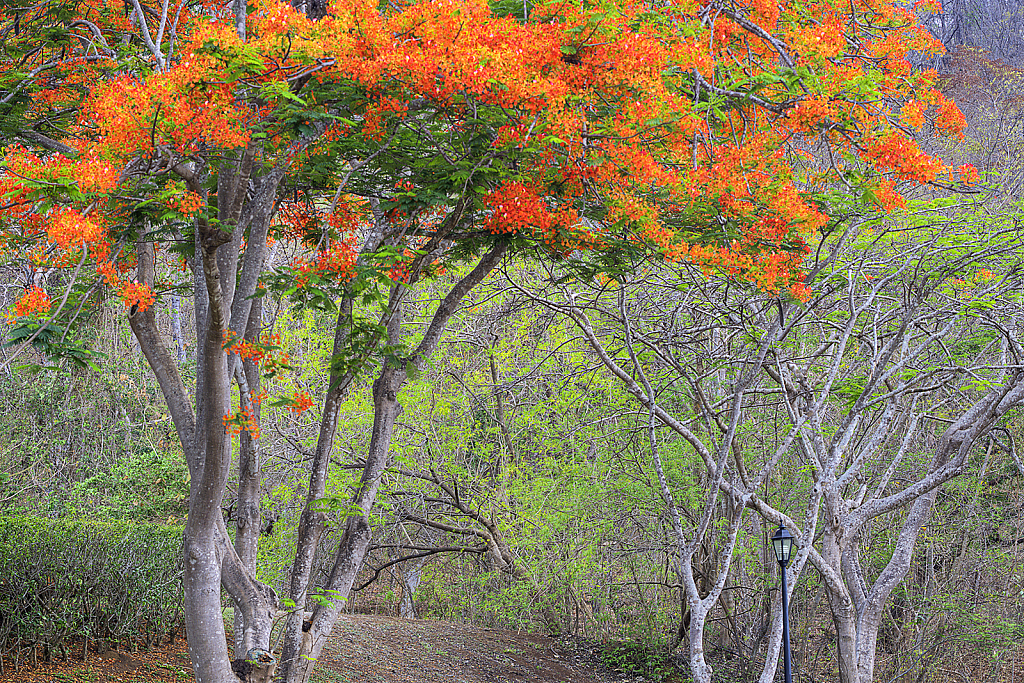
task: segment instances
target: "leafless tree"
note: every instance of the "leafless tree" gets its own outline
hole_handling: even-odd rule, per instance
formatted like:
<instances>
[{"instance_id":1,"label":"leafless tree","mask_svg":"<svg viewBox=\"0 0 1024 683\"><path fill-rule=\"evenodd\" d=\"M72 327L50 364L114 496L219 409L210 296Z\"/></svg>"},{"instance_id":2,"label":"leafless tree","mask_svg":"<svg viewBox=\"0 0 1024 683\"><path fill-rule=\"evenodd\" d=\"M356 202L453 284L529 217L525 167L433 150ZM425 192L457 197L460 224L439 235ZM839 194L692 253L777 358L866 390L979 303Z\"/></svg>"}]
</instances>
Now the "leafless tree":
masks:
<instances>
[{"instance_id":1,"label":"leafless tree","mask_svg":"<svg viewBox=\"0 0 1024 683\"><path fill-rule=\"evenodd\" d=\"M695 680L710 681L711 672L703 657L703 622L727 580L743 508L754 509L767 523L784 523L797 533L800 549L793 570L794 586L806 561L810 561L824 579L838 638L839 668L844 683L872 681L876 639L883 608L892 590L908 571L917 537L941 485L961 472L974 444L1024 399L1024 355L1018 342L1020 234L1015 222L990 218L984 221L935 217L938 222L913 229L851 227L824 237L807 272L814 294L805 304L681 269L646 268L629 281L614 282L586 291L561 285L551 273L532 284L511 284L573 320L601 361L652 416L689 444L703 466L709 493L697 510L680 509L663 475L658 482L679 546L678 574L686 589L690 611L689 658ZM903 511L892 557L875 573L866 568L861 541L866 525L898 510ZM692 545L711 531L718 520L719 573L701 590L692 579ZM767 683L774 675L781 635L781 614L776 599L761 682ZM769 477L784 475L797 495L775 502L760 493ZM784 435L776 444L759 437L770 422ZM661 469L653 425L650 455Z\"/></svg>"}]
</instances>

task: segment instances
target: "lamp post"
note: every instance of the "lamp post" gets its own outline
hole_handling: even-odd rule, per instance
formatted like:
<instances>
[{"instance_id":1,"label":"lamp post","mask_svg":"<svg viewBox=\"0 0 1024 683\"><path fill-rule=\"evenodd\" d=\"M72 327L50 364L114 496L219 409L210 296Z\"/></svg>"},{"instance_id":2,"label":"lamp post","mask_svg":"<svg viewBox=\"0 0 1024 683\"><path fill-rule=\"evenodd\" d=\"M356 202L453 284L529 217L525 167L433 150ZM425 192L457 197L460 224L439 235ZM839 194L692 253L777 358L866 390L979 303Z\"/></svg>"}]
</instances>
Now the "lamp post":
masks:
<instances>
[{"instance_id":1,"label":"lamp post","mask_svg":"<svg viewBox=\"0 0 1024 683\"><path fill-rule=\"evenodd\" d=\"M782 588L783 632L784 656L784 677L785 683L792 683L791 658L789 631L788 596L786 573L786 567L790 559L794 541L794 537L786 528L782 523L771 539L776 558L781 568Z\"/></svg>"}]
</instances>

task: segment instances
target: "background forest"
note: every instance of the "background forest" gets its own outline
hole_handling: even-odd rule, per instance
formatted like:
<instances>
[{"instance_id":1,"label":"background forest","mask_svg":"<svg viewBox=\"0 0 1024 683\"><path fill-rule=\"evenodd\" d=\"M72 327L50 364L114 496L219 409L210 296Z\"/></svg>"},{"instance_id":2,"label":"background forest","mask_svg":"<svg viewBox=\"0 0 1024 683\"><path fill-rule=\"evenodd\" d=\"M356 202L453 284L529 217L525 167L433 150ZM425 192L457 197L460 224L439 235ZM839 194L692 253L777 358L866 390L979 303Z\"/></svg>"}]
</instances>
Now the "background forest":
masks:
<instances>
[{"instance_id":1,"label":"background forest","mask_svg":"<svg viewBox=\"0 0 1024 683\"><path fill-rule=\"evenodd\" d=\"M218 597L241 656L266 639L305 653L302 632L331 609L449 620L581 637L604 643L608 664L657 680L772 681L781 640L779 569L767 541L781 522L798 534L799 552L789 570L794 675L801 681L1016 681L1024 623L1021 543L1024 532L1024 414L1022 188L1024 184L1024 10L1014 2L958 0L920 19L947 52L910 55L915 70L937 69L939 91L956 102L966 121L963 137L941 137L933 119L916 135L921 147L962 176L922 183L902 174L891 186L835 182L814 197L823 218L798 255L796 288L767 285L763 271L734 264L664 259L626 248L606 252L598 266L572 257L592 235L537 253L472 233L442 233L443 211L414 253L382 236L357 264L375 272L363 289L293 284L310 273L309 234L281 236L300 222L301 193L322 181L319 159L266 210L266 277L248 282L247 246L260 222L258 208L232 244L236 258L224 316L225 348L257 349L223 366L229 450L216 524L252 572ZM194 408L193 426L216 412L202 340L219 313L199 283L206 228L196 227L193 252L139 248L131 269L154 296L127 296L124 282L79 287L76 261L47 265L10 239L3 253L4 343L0 371L0 577L0 649L12 658L64 653L77 638L156 642L179 634L184 620L180 542L201 478L151 350L163 348ZM378 223L421 210L421 175L445 174L470 193L475 137L450 168L425 170L383 146L345 168L356 192L371 198L382 181L362 170L371 161L409 181L371 211ZM131 214L138 242L181 239L180 214ZM37 288L77 310L67 325L27 315L25 294ZM383 387L389 371L398 372L387 458L377 462ZM233 193L225 166L241 177L245 155L211 162L222 220ZM345 600L336 599L344 542L366 542ZM4 125L31 144L34 129L17 133L24 110L3 109ZM132 190L186 195L200 186L181 172L183 187ZM799 158L808 170L826 162L824 143ZM276 169L250 182L248 202L265 190ZM509 170L546 154L521 146ZM460 251L457 258L434 262L437 245ZM341 344L342 319L358 344ZM235 590L256 595L246 608Z\"/></svg>"}]
</instances>

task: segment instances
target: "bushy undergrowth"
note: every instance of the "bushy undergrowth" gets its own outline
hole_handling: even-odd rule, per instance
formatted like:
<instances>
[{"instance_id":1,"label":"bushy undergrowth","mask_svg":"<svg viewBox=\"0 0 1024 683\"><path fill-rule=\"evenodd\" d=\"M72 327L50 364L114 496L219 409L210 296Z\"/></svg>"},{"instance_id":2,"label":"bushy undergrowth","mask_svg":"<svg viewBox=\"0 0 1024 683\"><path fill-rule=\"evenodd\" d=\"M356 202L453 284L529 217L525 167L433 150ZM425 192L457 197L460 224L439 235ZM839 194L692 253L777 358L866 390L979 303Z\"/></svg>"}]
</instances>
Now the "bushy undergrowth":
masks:
<instances>
[{"instance_id":1,"label":"bushy undergrowth","mask_svg":"<svg viewBox=\"0 0 1024 683\"><path fill-rule=\"evenodd\" d=\"M91 516L138 521L176 521L187 513L188 474L182 449L153 377L144 369L144 360L131 347L129 330L117 328L115 335L95 343L109 358L99 371L87 371L65 364L34 372L28 367L16 367L0 373L0 514L28 514L55 517L78 516L85 509ZM21 361L45 361L32 352ZM0 338L5 332L0 320Z\"/></svg>"},{"instance_id":2,"label":"bushy undergrowth","mask_svg":"<svg viewBox=\"0 0 1024 683\"><path fill-rule=\"evenodd\" d=\"M150 524L136 524L121 522L71 521L26 517L0 517L0 652L10 652L42 646L48 657L56 650L68 657L71 642L87 643L89 639L152 643L167 635L173 637L181 622L181 528Z\"/></svg>"},{"instance_id":3,"label":"bushy undergrowth","mask_svg":"<svg viewBox=\"0 0 1024 683\"><path fill-rule=\"evenodd\" d=\"M627 641L606 644L602 657L605 664L619 672L642 677L652 681L679 681L681 675L679 670L675 665L672 655L666 649L662 643Z\"/></svg>"}]
</instances>

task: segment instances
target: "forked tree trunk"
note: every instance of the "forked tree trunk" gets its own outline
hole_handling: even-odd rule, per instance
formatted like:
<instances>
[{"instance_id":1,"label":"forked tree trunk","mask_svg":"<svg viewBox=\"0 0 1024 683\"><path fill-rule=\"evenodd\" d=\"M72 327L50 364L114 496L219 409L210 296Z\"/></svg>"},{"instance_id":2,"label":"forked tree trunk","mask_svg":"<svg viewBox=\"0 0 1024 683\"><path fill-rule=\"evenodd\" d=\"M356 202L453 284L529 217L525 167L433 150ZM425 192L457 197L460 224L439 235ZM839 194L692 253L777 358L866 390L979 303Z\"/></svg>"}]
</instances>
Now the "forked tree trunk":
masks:
<instances>
[{"instance_id":1,"label":"forked tree trunk","mask_svg":"<svg viewBox=\"0 0 1024 683\"><path fill-rule=\"evenodd\" d=\"M473 270L455 284L437 308L420 343L401 367L385 365L373 386L374 420L370 442L360 484L351 501L352 514L348 516L335 554L331 572L308 622L303 623L302 614L308 599L308 574L316 548L317 533L308 533L304 538L300 521L300 538L295 568L305 574L306 582L295 582L293 573L292 598L297 604L287 623L280 664L275 679L281 683L307 683L312 675L316 662L341 610L348 599L371 540L369 516L375 501L381 475L389 465L390 445L395 423L402 410L397 395L407 379L405 366L420 368L429 360L453 315L466 295L499 264L508 247L508 242L500 242L481 258ZM323 521L313 516L313 490L322 491L319 482L321 478L325 481L334 427L329 430L331 441L325 441L322 463L311 474L310 498L303 516L313 531ZM396 287L389 301L387 324L388 344L396 345L402 340L401 289ZM331 408L336 425L337 403ZM318 441L317 455L322 451Z\"/></svg>"},{"instance_id":2,"label":"forked tree trunk","mask_svg":"<svg viewBox=\"0 0 1024 683\"><path fill-rule=\"evenodd\" d=\"M902 526L890 560L876 580L869 586L864 579L859 560L860 552L859 539L850 540L841 557L837 559L839 552L832 533L828 532L824 535L825 551L821 554L824 560L841 567L845 591L827 590L830 609L837 632L837 651L840 679L841 683L871 683L874 679L877 637L885 607L893 589L904 579L910 568L914 549L920 531L926 522L939 489L935 488L914 501Z\"/></svg>"},{"instance_id":3,"label":"forked tree trunk","mask_svg":"<svg viewBox=\"0 0 1024 683\"><path fill-rule=\"evenodd\" d=\"M884 608L892 591L904 578L909 571L917 538L930 515L932 506L942 485L959 473L973 446L1001 417L1024 400L1024 372L1016 372L1001 386L993 389L961 415L944 433L937 444L927 475L898 494L871 501L851 512L842 498L825 496L829 506L820 562L825 583L837 636L838 663L841 683L872 683L878 633ZM891 557L873 583L868 583L860 563L859 535L867 521L909 503L909 508Z\"/></svg>"},{"instance_id":4,"label":"forked tree trunk","mask_svg":"<svg viewBox=\"0 0 1024 683\"><path fill-rule=\"evenodd\" d=\"M194 405L184 387L176 365L159 332L152 306L145 311L133 310L129 318L134 333L160 385L185 454L190 474L189 514L184 537L184 611L190 651L198 680L208 683L237 683L228 659L221 608L221 585L231 594L239 608L238 613L247 617L246 628L257 646L269 647L269 628L277 602L273 591L254 580L247 561L254 554L254 543L243 537L242 544L247 560L240 559L231 543L220 511L231 463L231 442L221 418L230 413L230 383L228 357L223 348L225 330L229 329L228 297L239 294L233 314L234 327L244 329L251 307L251 296L263 251L250 248L246 255L247 270L236 289L237 249L227 255L222 240L220 230L201 225L197 233L197 252L193 262L197 339L197 379ZM141 239L138 245L138 280L152 289L155 277L155 255L152 243ZM257 243L264 238L269 219L251 224L250 233ZM227 293L222 289L223 273L227 272ZM226 212L232 212L225 192ZM200 187L194 187L198 194L206 192Z\"/></svg>"},{"instance_id":5,"label":"forked tree trunk","mask_svg":"<svg viewBox=\"0 0 1024 683\"><path fill-rule=\"evenodd\" d=\"M374 503L380 478L388 464L389 449L395 422L403 410L397 396L406 379L406 371L391 367L385 367L373 385L374 421L367 458L359 488L353 500L353 509L363 510L363 514L353 514L348 517L343 535L335 554L335 562L321 601L315 606L310 621L297 633L290 628L281 659L281 680L293 683L308 681L318 658L340 612L349 596L357 574L370 542L371 532L368 517Z\"/></svg>"},{"instance_id":6,"label":"forked tree trunk","mask_svg":"<svg viewBox=\"0 0 1024 683\"><path fill-rule=\"evenodd\" d=\"M254 367L237 368L223 348L227 331L255 339L259 332L260 308L252 301L265 256L264 243L271 217L274 194L285 169L282 164L257 182L251 202L244 199L254 152L246 149L235 166L225 165L218 177L219 225L235 225L231 236L201 220L197 230L197 252L193 262L198 349L195 409L157 327L153 310L131 312L131 326L161 386L186 457L190 474L189 515L185 532L184 610L190 652L197 678L202 683L238 683L228 657L221 606L221 587L234 599L239 637L235 646L240 658L253 647L270 650L270 629L278 607L276 593L254 579L255 548L259 529L259 465L254 442L243 438L240 475L239 520L234 546L220 512L231 463L231 442L222 419L231 412L231 384L235 378L251 397L259 381ZM325 402L324 416L297 553L292 592L298 607L289 621L277 680L298 683L308 681L320 651L351 588L370 542L369 514L373 506L381 474L387 466L392 432L401 408L397 396L406 379L407 364L420 368L434 351L450 319L467 293L498 265L508 246L504 241L494 246L469 274L456 283L438 307L417 349L397 367L386 365L374 386L375 424L361 485L352 503L359 512L349 516L328 583L321 592L331 600L317 607L310 627L304 630L300 615L307 601L309 573L325 519L313 509L324 491L340 400L351 376L334 376ZM152 288L156 277L153 244L140 239L138 280ZM401 341L400 288L394 288L387 334L392 345ZM348 305L343 307L336 335L335 354L346 344ZM239 250L243 226L248 226L250 248ZM205 197L203 186L190 184L190 189ZM450 216L455 224L463 219L461 209Z\"/></svg>"}]
</instances>

